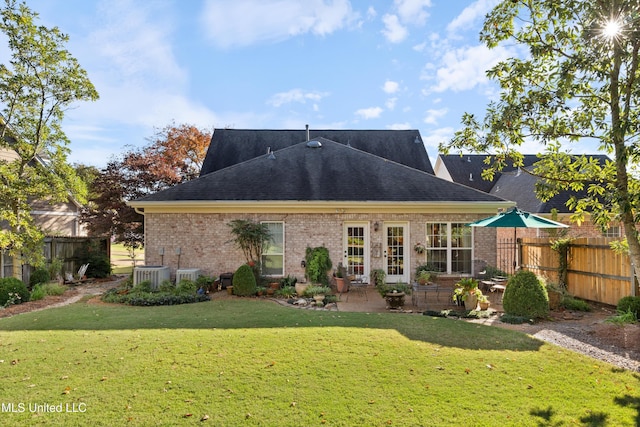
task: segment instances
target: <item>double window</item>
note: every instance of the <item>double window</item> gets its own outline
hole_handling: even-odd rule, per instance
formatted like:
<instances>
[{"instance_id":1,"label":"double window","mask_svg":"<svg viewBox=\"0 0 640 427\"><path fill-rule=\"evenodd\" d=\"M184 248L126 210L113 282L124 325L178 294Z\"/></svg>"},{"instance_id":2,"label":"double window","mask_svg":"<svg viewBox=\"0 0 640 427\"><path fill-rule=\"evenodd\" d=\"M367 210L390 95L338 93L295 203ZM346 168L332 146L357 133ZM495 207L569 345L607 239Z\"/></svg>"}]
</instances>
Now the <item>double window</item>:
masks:
<instances>
[{"instance_id":1,"label":"double window","mask_svg":"<svg viewBox=\"0 0 640 427\"><path fill-rule=\"evenodd\" d=\"M284 276L284 222L268 222L266 221L261 223L266 225L271 236L271 240L263 247L263 251L261 259L262 265L262 274L269 276Z\"/></svg>"},{"instance_id":2,"label":"double window","mask_svg":"<svg viewBox=\"0 0 640 427\"><path fill-rule=\"evenodd\" d=\"M434 270L449 273L470 274L472 271L472 247L473 249L471 228L463 223L426 223L426 256L427 262Z\"/></svg>"}]
</instances>

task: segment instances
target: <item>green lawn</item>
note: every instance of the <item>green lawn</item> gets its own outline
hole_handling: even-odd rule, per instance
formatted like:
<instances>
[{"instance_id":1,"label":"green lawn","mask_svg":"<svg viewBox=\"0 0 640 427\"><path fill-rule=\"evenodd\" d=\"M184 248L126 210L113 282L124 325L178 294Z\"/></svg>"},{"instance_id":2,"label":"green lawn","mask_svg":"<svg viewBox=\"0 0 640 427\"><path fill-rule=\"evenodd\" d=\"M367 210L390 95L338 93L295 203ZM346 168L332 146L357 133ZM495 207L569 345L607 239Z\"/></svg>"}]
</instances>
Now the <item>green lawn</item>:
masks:
<instances>
[{"instance_id":1,"label":"green lawn","mask_svg":"<svg viewBox=\"0 0 640 427\"><path fill-rule=\"evenodd\" d=\"M554 426L558 425L635 426L640 422L640 376L542 342L517 332L454 320L415 315L324 312L292 309L253 299L236 299L167 307L123 307L80 303L0 320L0 425L115 426L119 425L312 426L408 426ZM63 410L62 414L43 410L45 403Z\"/></svg>"}]
</instances>

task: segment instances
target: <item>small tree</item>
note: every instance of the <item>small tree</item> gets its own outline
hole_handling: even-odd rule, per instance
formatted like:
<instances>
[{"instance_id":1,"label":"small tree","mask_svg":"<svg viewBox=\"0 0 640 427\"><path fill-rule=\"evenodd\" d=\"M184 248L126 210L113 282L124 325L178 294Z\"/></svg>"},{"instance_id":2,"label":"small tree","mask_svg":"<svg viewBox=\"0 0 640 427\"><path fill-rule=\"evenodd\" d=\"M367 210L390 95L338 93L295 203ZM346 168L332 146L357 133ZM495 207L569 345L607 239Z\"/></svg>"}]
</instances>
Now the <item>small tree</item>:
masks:
<instances>
[{"instance_id":1,"label":"small tree","mask_svg":"<svg viewBox=\"0 0 640 427\"><path fill-rule=\"evenodd\" d=\"M267 225L249 220L238 220L231 221L228 225L231 229L231 233L235 236L234 241L237 247L241 249L248 264L254 266L259 265L264 247L272 238Z\"/></svg>"}]
</instances>

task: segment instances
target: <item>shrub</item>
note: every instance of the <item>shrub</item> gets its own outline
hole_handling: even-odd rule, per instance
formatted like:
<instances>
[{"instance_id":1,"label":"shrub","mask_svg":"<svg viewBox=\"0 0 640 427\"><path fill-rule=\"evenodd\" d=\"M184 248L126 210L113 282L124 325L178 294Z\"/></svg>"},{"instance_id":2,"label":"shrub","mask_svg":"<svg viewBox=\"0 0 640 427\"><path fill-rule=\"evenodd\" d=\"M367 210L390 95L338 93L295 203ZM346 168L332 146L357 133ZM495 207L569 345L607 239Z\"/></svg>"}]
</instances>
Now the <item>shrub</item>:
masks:
<instances>
[{"instance_id":1,"label":"shrub","mask_svg":"<svg viewBox=\"0 0 640 427\"><path fill-rule=\"evenodd\" d=\"M617 305L617 311L620 313L625 313L630 311L631 313L635 314L636 319L640 319L640 296L627 296L620 299Z\"/></svg>"},{"instance_id":2,"label":"shrub","mask_svg":"<svg viewBox=\"0 0 640 427\"><path fill-rule=\"evenodd\" d=\"M290 298L296 295L295 287L293 286L285 286L280 289L279 289L274 292L274 296L279 297L286 298Z\"/></svg>"},{"instance_id":3,"label":"shrub","mask_svg":"<svg viewBox=\"0 0 640 427\"><path fill-rule=\"evenodd\" d=\"M159 286L158 289L159 292L169 293L173 293L176 291L176 287L174 283L170 280L163 280Z\"/></svg>"},{"instance_id":4,"label":"shrub","mask_svg":"<svg viewBox=\"0 0 640 427\"><path fill-rule=\"evenodd\" d=\"M175 290L176 295L184 295L195 294L197 290L197 286L195 282L192 281L187 279L182 279L177 285L175 289Z\"/></svg>"},{"instance_id":5,"label":"shrub","mask_svg":"<svg viewBox=\"0 0 640 427\"><path fill-rule=\"evenodd\" d=\"M213 286L215 282L215 277L204 275L200 275L196 280L196 285L199 289L203 289L205 292L209 292Z\"/></svg>"},{"instance_id":6,"label":"shrub","mask_svg":"<svg viewBox=\"0 0 640 427\"><path fill-rule=\"evenodd\" d=\"M149 280L144 280L135 285L131 290L131 293L148 293L153 291L152 284L153 283Z\"/></svg>"},{"instance_id":7,"label":"shrub","mask_svg":"<svg viewBox=\"0 0 640 427\"><path fill-rule=\"evenodd\" d=\"M109 257L100 247L99 243L95 241L92 241L85 245L76 253L77 259L79 264L89 264L88 268L86 273L87 277L104 278L111 275L111 266Z\"/></svg>"},{"instance_id":8,"label":"shrub","mask_svg":"<svg viewBox=\"0 0 640 427\"><path fill-rule=\"evenodd\" d=\"M569 310L578 311L591 311L591 308L587 302L583 300L577 299L569 295L565 295L561 302L561 306Z\"/></svg>"},{"instance_id":9,"label":"shrub","mask_svg":"<svg viewBox=\"0 0 640 427\"><path fill-rule=\"evenodd\" d=\"M48 283L43 285L42 284L42 288L45 294L45 295L58 296L63 295L67 288L66 286L58 284L59 283Z\"/></svg>"},{"instance_id":10,"label":"shrub","mask_svg":"<svg viewBox=\"0 0 640 427\"><path fill-rule=\"evenodd\" d=\"M35 301L40 300L44 298L46 294L41 284L36 284L33 288L30 295L30 299L31 301Z\"/></svg>"},{"instance_id":11,"label":"shrub","mask_svg":"<svg viewBox=\"0 0 640 427\"><path fill-rule=\"evenodd\" d=\"M3 307L13 304L17 304L29 301L30 294L24 283L19 279L12 277L9 277L0 279L0 306Z\"/></svg>"},{"instance_id":12,"label":"shrub","mask_svg":"<svg viewBox=\"0 0 640 427\"><path fill-rule=\"evenodd\" d=\"M331 261L328 249L324 246L323 246L313 248L309 247L306 248L305 259L306 264L305 269L305 274L311 283L318 283L324 286L329 286L329 277L327 273L332 267L332 261Z\"/></svg>"},{"instance_id":13,"label":"shrub","mask_svg":"<svg viewBox=\"0 0 640 427\"><path fill-rule=\"evenodd\" d=\"M32 288L38 284L43 284L48 282L52 279L48 269L42 268L36 268L31 274L29 280L29 287Z\"/></svg>"},{"instance_id":14,"label":"shrub","mask_svg":"<svg viewBox=\"0 0 640 427\"><path fill-rule=\"evenodd\" d=\"M233 294L240 296L251 296L256 294L257 286L255 276L250 266L246 264L242 264L235 273L232 280L233 290Z\"/></svg>"},{"instance_id":15,"label":"shrub","mask_svg":"<svg viewBox=\"0 0 640 427\"><path fill-rule=\"evenodd\" d=\"M511 315L535 318L547 316L549 309L547 290L543 284L534 273L526 270L520 270L513 276L509 280L504 292L503 301L504 312Z\"/></svg>"}]
</instances>

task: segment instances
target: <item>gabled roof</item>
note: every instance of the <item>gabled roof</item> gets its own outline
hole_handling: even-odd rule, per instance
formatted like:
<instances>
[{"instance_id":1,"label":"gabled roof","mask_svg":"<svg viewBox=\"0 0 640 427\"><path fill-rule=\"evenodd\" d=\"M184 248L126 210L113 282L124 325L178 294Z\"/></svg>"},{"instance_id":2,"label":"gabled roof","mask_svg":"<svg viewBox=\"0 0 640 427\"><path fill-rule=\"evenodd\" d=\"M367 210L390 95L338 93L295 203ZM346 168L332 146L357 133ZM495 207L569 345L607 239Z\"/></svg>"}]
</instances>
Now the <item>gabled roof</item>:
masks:
<instances>
[{"instance_id":1,"label":"gabled roof","mask_svg":"<svg viewBox=\"0 0 640 427\"><path fill-rule=\"evenodd\" d=\"M295 145L307 140L322 137L393 161L432 174L434 172L419 132L415 130L316 130L310 129L308 139L306 130L252 130L230 129L216 129L213 134L211 142L200 175L202 176L248 160L262 156L269 150L276 151Z\"/></svg>"},{"instance_id":2,"label":"gabled roof","mask_svg":"<svg viewBox=\"0 0 640 427\"><path fill-rule=\"evenodd\" d=\"M523 171L513 173L503 174L500 176L490 192L491 194L517 202L517 207L525 211L533 213L550 213L554 208L560 213L569 213L570 211L566 205L567 201L572 194L580 195L580 193L575 193L563 192L555 196L547 202L543 202L536 197L535 190L535 185L539 178Z\"/></svg>"},{"instance_id":3,"label":"gabled roof","mask_svg":"<svg viewBox=\"0 0 640 427\"><path fill-rule=\"evenodd\" d=\"M373 201L396 202L470 202L507 203L499 197L438 178L433 175L325 138L315 138L311 143L303 142L209 173L199 178L131 202L133 206L144 207L144 202L191 201L347 201L360 202ZM320 148L310 148L316 142L322 143Z\"/></svg>"},{"instance_id":4,"label":"gabled roof","mask_svg":"<svg viewBox=\"0 0 640 427\"><path fill-rule=\"evenodd\" d=\"M457 182L497 196L507 200L515 201L518 208L533 213L550 213L554 208L560 213L570 213L566 203L573 194L579 197L586 195L586 192L564 191L554 197L547 202L543 202L536 197L535 190L535 185L539 178L512 166L505 167L501 173L497 173L492 181L482 179L481 174L483 169L488 166L483 162L487 155L439 155L439 162L445 166L453 182ZM524 155L523 161L525 170L531 171L539 159L538 155ZM596 154L590 156L604 164L609 158L605 155ZM439 164L436 169L441 170ZM438 176L442 175L439 171Z\"/></svg>"},{"instance_id":5,"label":"gabled roof","mask_svg":"<svg viewBox=\"0 0 640 427\"><path fill-rule=\"evenodd\" d=\"M501 173L496 173L492 181L482 179L482 172L487 166L484 162L487 156L483 154L478 155L470 154L444 155L440 154L438 157L439 161L445 166L450 176L453 181L489 193L501 175ZM524 167L529 167L539 160L538 155L524 155L523 161ZM510 165L506 165L502 173L514 172L518 169Z\"/></svg>"}]
</instances>

